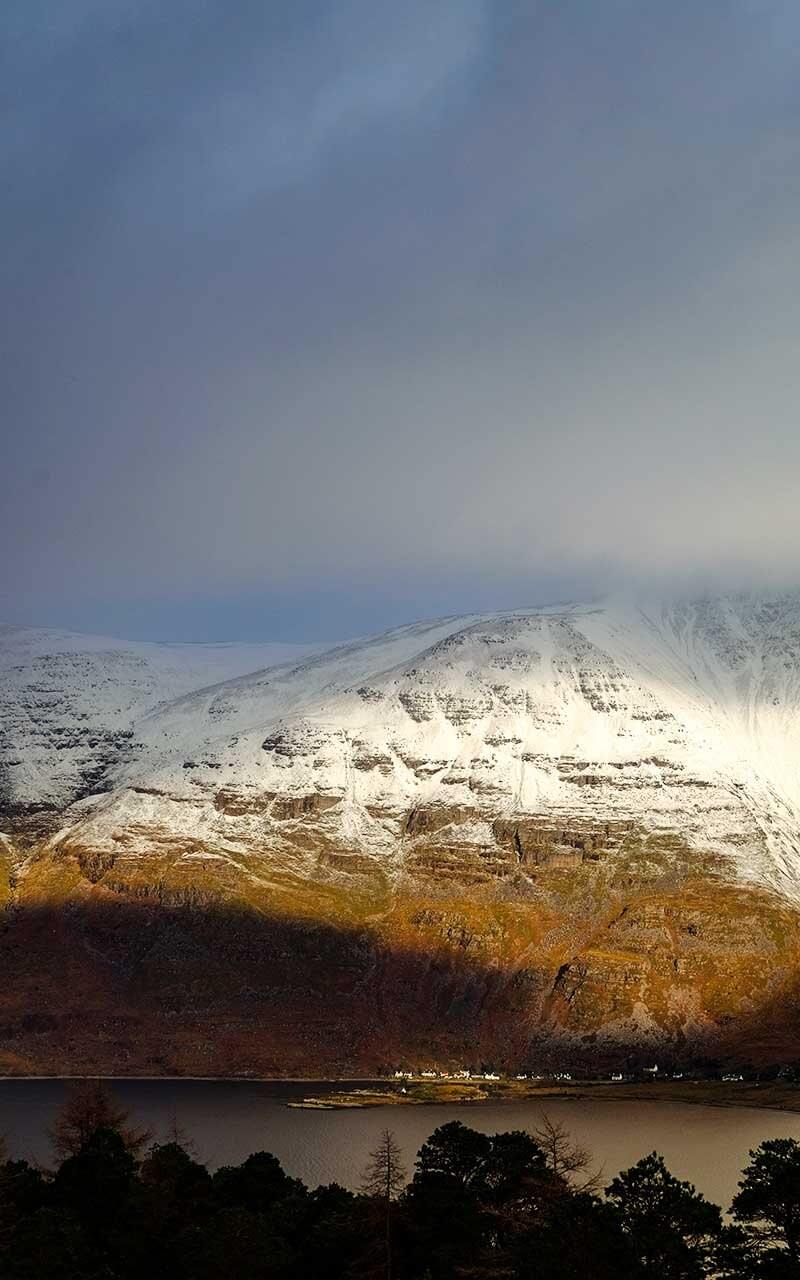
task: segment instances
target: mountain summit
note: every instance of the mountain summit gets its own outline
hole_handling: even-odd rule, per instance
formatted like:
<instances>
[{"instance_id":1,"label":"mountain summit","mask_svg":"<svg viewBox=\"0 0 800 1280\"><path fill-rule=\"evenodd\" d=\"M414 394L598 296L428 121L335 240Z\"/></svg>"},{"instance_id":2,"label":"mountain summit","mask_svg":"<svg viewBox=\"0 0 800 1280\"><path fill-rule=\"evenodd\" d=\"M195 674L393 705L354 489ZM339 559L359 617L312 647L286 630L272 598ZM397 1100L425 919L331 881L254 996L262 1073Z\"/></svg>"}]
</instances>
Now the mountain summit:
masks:
<instances>
[{"instance_id":1,"label":"mountain summit","mask_svg":"<svg viewBox=\"0 0 800 1280\"><path fill-rule=\"evenodd\" d=\"M272 1010L247 1039L234 975L217 1003L236 1024L235 1055L263 1070L266 1035L272 1069L309 1069L313 1060L372 1069L411 1051L440 1061L475 1047L494 1059L516 1014L513 1061L529 1064L556 1055L611 1061L652 1047L767 1059L795 976L800 864L800 595L732 596L684 602L551 607L420 623L322 652L228 652L229 678L209 683L225 665L169 655L172 685L151 655L95 642L57 647L40 633L5 633L16 660L3 659L1 798L13 905L49 909L55 897L79 905L87 922L144 913L160 942L156 970L185 935L187 908L211 921L223 968L253 928L272 955L278 933L287 959L266 980L251 942L240 981ZM290 1050L274 1014L307 1007L308 983L340 1024L339 1042L315 1004L313 1045ZM124 952L136 1017L149 1018L134 960ZM416 1022L408 1006L410 973L417 974L424 1009ZM327 977L307 961L310 935L328 957ZM216 1062L216 1049L204 1049L199 1065ZM95 954L91 972L109 975ZM445 972L446 1003L435 975Z\"/></svg>"}]
</instances>

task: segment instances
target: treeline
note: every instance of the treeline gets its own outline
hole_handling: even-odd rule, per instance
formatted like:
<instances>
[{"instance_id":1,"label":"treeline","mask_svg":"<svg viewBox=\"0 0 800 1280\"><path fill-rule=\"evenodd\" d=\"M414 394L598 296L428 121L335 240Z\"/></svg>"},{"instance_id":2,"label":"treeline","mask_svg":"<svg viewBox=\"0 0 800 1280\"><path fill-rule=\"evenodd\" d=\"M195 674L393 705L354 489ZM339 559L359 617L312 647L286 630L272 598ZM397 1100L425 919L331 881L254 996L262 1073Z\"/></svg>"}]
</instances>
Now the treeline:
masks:
<instances>
[{"instance_id":1,"label":"treeline","mask_svg":"<svg viewBox=\"0 0 800 1280\"><path fill-rule=\"evenodd\" d=\"M357 1194L335 1184L310 1189L284 1172L275 1156L263 1151L211 1173L196 1159L190 1139L176 1126L162 1143L135 1128L102 1085L75 1088L51 1133L57 1162L52 1170L0 1155L0 1276L5 1280L375 1280L698 1280L778 1280L800 1276L800 1144L786 1138L766 1142L752 1152L728 1219L688 1183L675 1179L655 1152L602 1187L589 1170L589 1156L559 1125L546 1121L534 1135L519 1130L487 1136L455 1120L436 1129L419 1151L413 1170L407 1171L393 1133L384 1130L365 1170L362 1188Z\"/></svg>"}]
</instances>

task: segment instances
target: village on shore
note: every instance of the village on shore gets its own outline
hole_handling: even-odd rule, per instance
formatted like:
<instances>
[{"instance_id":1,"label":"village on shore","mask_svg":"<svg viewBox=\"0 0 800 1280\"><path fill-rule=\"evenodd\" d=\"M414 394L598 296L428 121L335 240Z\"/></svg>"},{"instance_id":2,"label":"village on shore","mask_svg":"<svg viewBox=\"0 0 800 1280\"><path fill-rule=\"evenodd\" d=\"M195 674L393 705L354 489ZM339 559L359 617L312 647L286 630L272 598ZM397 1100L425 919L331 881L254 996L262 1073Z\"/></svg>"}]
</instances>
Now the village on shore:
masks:
<instances>
[{"instance_id":1,"label":"village on shore","mask_svg":"<svg viewBox=\"0 0 800 1280\"><path fill-rule=\"evenodd\" d=\"M640 1080L681 1080L688 1079L705 1080L717 1078L724 1082L743 1082L746 1076L740 1072L726 1072L715 1076L708 1073L673 1071L663 1071L655 1064L627 1072L616 1071L606 1076L574 1077L570 1071L560 1070L546 1073L524 1072L508 1074L486 1069L474 1070L466 1068L459 1068L448 1071L431 1069L414 1070L396 1069L391 1078L397 1081L480 1081L497 1083L503 1080L521 1082L571 1082L575 1079L585 1083L604 1080L616 1083L628 1083Z\"/></svg>"},{"instance_id":2,"label":"village on shore","mask_svg":"<svg viewBox=\"0 0 800 1280\"><path fill-rule=\"evenodd\" d=\"M685 1071L661 1069L656 1063L644 1067L589 1076L566 1071L505 1073L489 1067L442 1069L397 1067L389 1076L335 1086L335 1081L313 1095L286 1101L289 1107L327 1109L412 1104L507 1102L565 1099L674 1101L725 1106L749 1106L800 1111L800 1073L792 1066L761 1073L730 1070L692 1068Z\"/></svg>"}]
</instances>

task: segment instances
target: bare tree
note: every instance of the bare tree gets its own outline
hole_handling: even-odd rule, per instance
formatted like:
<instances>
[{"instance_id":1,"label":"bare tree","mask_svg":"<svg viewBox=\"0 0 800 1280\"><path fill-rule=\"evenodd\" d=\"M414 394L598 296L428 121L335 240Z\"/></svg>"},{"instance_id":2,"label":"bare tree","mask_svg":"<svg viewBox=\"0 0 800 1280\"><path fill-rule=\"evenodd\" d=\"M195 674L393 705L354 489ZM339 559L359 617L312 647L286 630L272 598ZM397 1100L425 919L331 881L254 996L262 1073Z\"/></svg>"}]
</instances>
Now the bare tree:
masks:
<instances>
[{"instance_id":1,"label":"bare tree","mask_svg":"<svg viewBox=\"0 0 800 1280\"><path fill-rule=\"evenodd\" d=\"M385 1270L386 1280L391 1280L392 1268L392 1202L399 1194L407 1182L407 1172L402 1160L402 1151L392 1131L384 1128L378 1145L370 1154L369 1162L364 1172L361 1189L365 1194L383 1202L385 1209Z\"/></svg>"},{"instance_id":2,"label":"bare tree","mask_svg":"<svg viewBox=\"0 0 800 1280\"><path fill-rule=\"evenodd\" d=\"M364 1172L361 1188L364 1194L388 1200L395 1199L407 1181L407 1173L402 1161L402 1152L392 1131L386 1129L382 1131L379 1144L370 1154L370 1160Z\"/></svg>"},{"instance_id":3,"label":"bare tree","mask_svg":"<svg viewBox=\"0 0 800 1280\"><path fill-rule=\"evenodd\" d=\"M565 1126L544 1114L540 1126L533 1131L533 1135L544 1153L548 1167L555 1175L564 1179L575 1191L595 1193L600 1189L603 1179L603 1171L602 1166L595 1174L590 1172L592 1157L589 1150L573 1140Z\"/></svg>"},{"instance_id":4,"label":"bare tree","mask_svg":"<svg viewBox=\"0 0 800 1280\"><path fill-rule=\"evenodd\" d=\"M116 1103L110 1091L102 1080L82 1081L72 1085L50 1132L51 1142L58 1157L62 1159L78 1152L99 1128L108 1128L118 1132L129 1152L137 1156L152 1136L150 1130L137 1130L129 1124L129 1114Z\"/></svg>"},{"instance_id":5,"label":"bare tree","mask_svg":"<svg viewBox=\"0 0 800 1280\"><path fill-rule=\"evenodd\" d=\"M196 1156L196 1147L194 1141L185 1129L179 1124L176 1112L173 1112L171 1120L165 1129L165 1135L167 1144L173 1144L179 1146L188 1154L192 1156Z\"/></svg>"}]
</instances>

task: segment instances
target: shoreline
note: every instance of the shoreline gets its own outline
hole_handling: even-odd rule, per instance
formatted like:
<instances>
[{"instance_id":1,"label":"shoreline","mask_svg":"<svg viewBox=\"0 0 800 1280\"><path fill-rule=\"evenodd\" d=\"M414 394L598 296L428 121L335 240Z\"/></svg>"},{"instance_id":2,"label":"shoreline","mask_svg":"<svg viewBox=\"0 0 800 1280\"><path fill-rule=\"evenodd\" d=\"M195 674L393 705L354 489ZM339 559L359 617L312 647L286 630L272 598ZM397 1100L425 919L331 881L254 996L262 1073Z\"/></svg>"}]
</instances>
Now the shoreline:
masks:
<instances>
[{"instance_id":1,"label":"shoreline","mask_svg":"<svg viewBox=\"0 0 800 1280\"><path fill-rule=\"evenodd\" d=\"M389 1084L390 1078L378 1076L292 1076L266 1077L246 1075L218 1076L177 1075L61 1074L34 1075L28 1074L0 1074L0 1084L13 1081L38 1081L42 1082L79 1081L115 1081L134 1082L139 1081L169 1083L190 1082L225 1083L290 1084Z\"/></svg>"},{"instance_id":2,"label":"shoreline","mask_svg":"<svg viewBox=\"0 0 800 1280\"><path fill-rule=\"evenodd\" d=\"M659 1086L644 1082L621 1085L588 1082L571 1087L546 1085L519 1089L468 1090L451 1087L428 1087L401 1094L389 1088L381 1090L350 1090L285 1102L292 1109L325 1110L361 1109L381 1107L441 1105L478 1107L493 1103L508 1104L526 1102L568 1101L597 1103L618 1102L680 1103L687 1105L712 1106L722 1109L743 1108L800 1114L800 1089L791 1086L747 1085L738 1089L712 1082L698 1082L692 1087Z\"/></svg>"},{"instance_id":3,"label":"shoreline","mask_svg":"<svg viewBox=\"0 0 800 1280\"><path fill-rule=\"evenodd\" d=\"M280 1099L290 1109L333 1110L430 1105L479 1107L484 1104L559 1101L592 1102L668 1102L719 1107L725 1109L740 1107L800 1114L800 1085L782 1081L754 1081L728 1082L717 1080L671 1081L626 1081L529 1082L512 1080L489 1081L423 1080L418 1078L402 1081L380 1076L346 1077L167 1076L137 1075L114 1076L78 1075L2 1075L0 1084L23 1083L73 1083L100 1079L108 1084L177 1084L264 1085L276 1090L283 1086L310 1086L307 1097Z\"/></svg>"}]
</instances>

